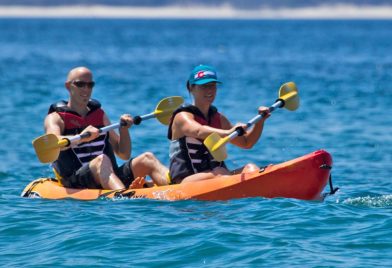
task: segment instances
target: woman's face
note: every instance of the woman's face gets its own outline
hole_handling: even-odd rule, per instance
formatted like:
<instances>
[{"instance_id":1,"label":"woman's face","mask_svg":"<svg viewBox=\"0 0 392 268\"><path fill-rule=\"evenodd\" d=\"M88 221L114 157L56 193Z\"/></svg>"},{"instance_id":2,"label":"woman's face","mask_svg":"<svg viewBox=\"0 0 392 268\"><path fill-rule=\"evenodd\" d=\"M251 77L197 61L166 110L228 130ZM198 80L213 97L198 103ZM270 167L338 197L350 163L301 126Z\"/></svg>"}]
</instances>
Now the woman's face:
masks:
<instances>
[{"instance_id":1,"label":"woman's face","mask_svg":"<svg viewBox=\"0 0 392 268\"><path fill-rule=\"evenodd\" d=\"M207 104L211 105L213 102L216 96L217 88L216 82L211 82L206 84L200 85L191 85L190 87L190 91L192 94L195 100L195 104Z\"/></svg>"}]
</instances>

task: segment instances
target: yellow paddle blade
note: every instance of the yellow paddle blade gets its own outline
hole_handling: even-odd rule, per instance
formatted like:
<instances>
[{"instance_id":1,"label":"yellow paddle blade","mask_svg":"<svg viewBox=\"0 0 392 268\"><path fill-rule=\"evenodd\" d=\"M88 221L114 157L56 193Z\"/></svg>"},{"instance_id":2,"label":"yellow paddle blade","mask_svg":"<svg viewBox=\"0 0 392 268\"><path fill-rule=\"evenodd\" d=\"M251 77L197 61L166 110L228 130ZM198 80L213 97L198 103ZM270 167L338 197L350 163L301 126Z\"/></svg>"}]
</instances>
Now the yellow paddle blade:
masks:
<instances>
[{"instance_id":1,"label":"yellow paddle blade","mask_svg":"<svg viewBox=\"0 0 392 268\"><path fill-rule=\"evenodd\" d=\"M184 99L180 96L173 96L164 99L159 102L154 112L156 116L156 117L162 124L167 125L169 124L172 113L179 107L184 103Z\"/></svg>"},{"instance_id":2,"label":"yellow paddle blade","mask_svg":"<svg viewBox=\"0 0 392 268\"><path fill-rule=\"evenodd\" d=\"M292 111L296 110L299 106L299 97L297 88L295 83L293 82L287 82L280 87L279 92L279 99L282 99L285 103L284 108L288 109L288 110Z\"/></svg>"},{"instance_id":3,"label":"yellow paddle blade","mask_svg":"<svg viewBox=\"0 0 392 268\"><path fill-rule=\"evenodd\" d=\"M224 145L230 140L226 137L227 138L222 138L216 133L212 133L203 142L215 160L219 161L223 161L227 158L227 154L226 147L222 145Z\"/></svg>"},{"instance_id":4,"label":"yellow paddle blade","mask_svg":"<svg viewBox=\"0 0 392 268\"><path fill-rule=\"evenodd\" d=\"M59 141L57 136L53 134L46 134L48 135L43 135L33 140L33 146L35 150L37 156L40 162L45 163L49 163L54 161L58 158L60 151L61 145L59 145Z\"/></svg>"}]
</instances>

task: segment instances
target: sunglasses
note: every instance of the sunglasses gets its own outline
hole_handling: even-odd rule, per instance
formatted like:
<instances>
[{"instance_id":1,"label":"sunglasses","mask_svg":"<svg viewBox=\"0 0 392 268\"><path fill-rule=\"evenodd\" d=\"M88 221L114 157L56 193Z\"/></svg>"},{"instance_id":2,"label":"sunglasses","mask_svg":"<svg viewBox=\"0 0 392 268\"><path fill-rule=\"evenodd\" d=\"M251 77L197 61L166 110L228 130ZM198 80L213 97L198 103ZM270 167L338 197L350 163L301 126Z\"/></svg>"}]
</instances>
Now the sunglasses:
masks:
<instances>
[{"instance_id":1,"label":"sunglasses","mask_svg":"<svg viewBox=\"0 0 392 268\"><path fill-rule=\"evenodd\" d=\"M73 83L76 87L81 88L83 88L87 86L87 87L92 88L95 86L95 82L93 81L89 82L81 81L72 81L72 85Z\"/></svg>"},{"instance_id":2,"label":"sunglasses","mask_svg":"<svg viewBox=\"0 0 392 268\"><path fill-rule=\"evenodd\" d=\"M205 84L199 85L199 88L204 89L215 89L217 88L217 84L215 83L209 83Z\"/></svg>"}]
</instances>

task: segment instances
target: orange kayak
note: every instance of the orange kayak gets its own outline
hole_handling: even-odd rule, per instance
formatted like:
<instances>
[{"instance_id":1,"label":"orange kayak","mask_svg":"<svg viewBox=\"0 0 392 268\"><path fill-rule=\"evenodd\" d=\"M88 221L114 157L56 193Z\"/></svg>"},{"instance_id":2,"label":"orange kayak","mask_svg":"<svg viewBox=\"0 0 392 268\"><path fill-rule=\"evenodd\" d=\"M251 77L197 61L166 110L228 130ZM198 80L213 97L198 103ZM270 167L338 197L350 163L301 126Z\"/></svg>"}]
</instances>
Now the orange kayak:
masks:
<instances>
[{"instance_id":1,"label":"orange kayak","mask_svg":"<svg viewBox=\"0 0 392 268\"><path fill-rule=\"evenodd\" d=\"M243 173L224 177L220 176L209 180L172 185L138 189L114 190L92 189L78 189L66 188L60 185L55 179L49 178L41 178L33 181L24 188L21 197L52 199L64 199L93 200L103 198L142 198L173 201L190 199L197 200L226 200L240 198L258 197L273 198L278 197L302 199L303 200L318 200L322 199L322 192L330 177L330 172L332 165L332 158L330 154L322 149L283 163L271 165L251 173ZM331 192L333 190L331 182Z\"/></svg>"}]
</instances>

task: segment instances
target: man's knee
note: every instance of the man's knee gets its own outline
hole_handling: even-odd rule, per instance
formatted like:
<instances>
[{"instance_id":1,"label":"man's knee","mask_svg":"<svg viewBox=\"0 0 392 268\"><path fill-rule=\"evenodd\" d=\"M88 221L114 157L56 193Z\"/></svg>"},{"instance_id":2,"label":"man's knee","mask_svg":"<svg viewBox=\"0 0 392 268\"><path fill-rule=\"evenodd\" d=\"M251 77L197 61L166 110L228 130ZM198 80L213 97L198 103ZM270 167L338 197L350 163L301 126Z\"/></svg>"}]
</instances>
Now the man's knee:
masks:
<instances>
[{"instance_id":1,"label":"man's knee","mask_svg":"<svg viewBox=\"0 0 392 268\"><path fill-rule=\"evenodd\" d=\"M103 167L106 167L111 166L111 162L109 157L107 155L103 154L99 155L92 160L89 165L90 165L90 168L94 168L98 170L99 170Z\"/></svg>"},{"instance_id":2,"label":"man's knee","mask_svg":"<svg viewBox=\"0 0 392 268\"><path fill-rule=\"evenodd\" d=\"M149 165L154 164L157 160L155 156L152 152L146 152L142 154L141 157L144 164Z\"/></svg>"}]
</instances>

